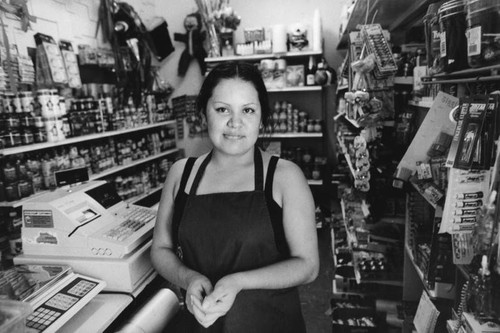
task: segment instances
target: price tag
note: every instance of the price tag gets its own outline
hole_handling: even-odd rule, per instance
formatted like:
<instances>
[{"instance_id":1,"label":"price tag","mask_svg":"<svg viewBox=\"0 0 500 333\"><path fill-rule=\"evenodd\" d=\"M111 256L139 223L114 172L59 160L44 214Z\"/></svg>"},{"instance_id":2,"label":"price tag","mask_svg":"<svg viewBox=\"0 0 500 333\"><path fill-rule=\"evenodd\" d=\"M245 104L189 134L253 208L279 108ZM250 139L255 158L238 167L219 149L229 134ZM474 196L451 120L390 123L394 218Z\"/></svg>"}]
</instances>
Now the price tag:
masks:
<instances>
[{"instance_id":1,"label":"price tag","mask_svg":"<svg viewBox=\"0 0 500 333\"><path fill-rule=\"evenodd\" d=\"M478 26L467 30L466 37L467 35L467 48L468 56L473 56L480 55L481 53L481 26Z\"/></svg>"}]
</instances>

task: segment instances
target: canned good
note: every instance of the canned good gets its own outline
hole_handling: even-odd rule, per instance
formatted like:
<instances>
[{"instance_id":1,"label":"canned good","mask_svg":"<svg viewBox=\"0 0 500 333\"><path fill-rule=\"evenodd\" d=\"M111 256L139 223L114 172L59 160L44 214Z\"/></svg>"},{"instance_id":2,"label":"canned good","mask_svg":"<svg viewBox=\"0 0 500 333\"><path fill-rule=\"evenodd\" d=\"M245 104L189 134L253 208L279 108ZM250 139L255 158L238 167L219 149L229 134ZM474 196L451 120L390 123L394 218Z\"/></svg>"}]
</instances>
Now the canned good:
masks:
<instances>
[{"instance_id":1,"label":"canned good","mask_svg":"<svg viewBox=\"0 0 500 333\"><path fill-rule=\"evenodd\" d=\"M19 129L20 125L20 121L18 117L14 115L10 115L3 119L2 119L1 123L2 123L4 129L8 130L12 130Z\"/></svg>"},{"instance_id":2,"label":"canned good","mask_svg":"<svg viewBox=\"0 0 500 333\"><path fill-rule=\"evenodd\" d=\"M19 118L19 123L21 127L27 128L34 127L35 125L35 118L30 116L31 115L21 115Z\"/></svg>"},{"instance_id":3,"label":"canned good","mask_svg":"<svg viewBox=\"0 0 500 333\"><path fill-rule=\"evenodd\" d=\"M62 121L59 125L57 118L53 117L50 118L45 120L45 128L47 136L47 142L57 142L63 139L62 126Z\"/></svg>"},{"instance_id":4,"label":"canned good","mask_svg":"<svg viewBox=\"0 0 500 333\"><path fill-rule=\"evenodd\" d=\"M50 118L55 116L55 112L53 103L52 103L50 94L50 90L46 89L42 89L37 91L37 99L41 109L41 113L42 117L46 118Z\"/></svg>"}]
</instances>

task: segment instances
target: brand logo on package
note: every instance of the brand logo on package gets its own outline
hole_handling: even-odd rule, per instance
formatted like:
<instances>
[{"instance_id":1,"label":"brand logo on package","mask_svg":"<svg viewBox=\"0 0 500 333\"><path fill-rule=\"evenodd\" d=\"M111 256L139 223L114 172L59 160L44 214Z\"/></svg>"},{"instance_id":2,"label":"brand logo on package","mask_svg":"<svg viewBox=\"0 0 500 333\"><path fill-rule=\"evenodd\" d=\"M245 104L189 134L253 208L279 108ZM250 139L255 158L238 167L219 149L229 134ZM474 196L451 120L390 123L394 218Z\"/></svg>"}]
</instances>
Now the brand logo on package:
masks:
<instances>
[{"instance_id":1,"label":"brand logo on package","mask_svg":"<svg viewBox=\"0 0 500 333\"><path fill-rule=\"evenodd\" d=\"M54 224L52 212L51 210L23 210L24 226L26 228L53 228Z\"/></svg>"}]
</instances>

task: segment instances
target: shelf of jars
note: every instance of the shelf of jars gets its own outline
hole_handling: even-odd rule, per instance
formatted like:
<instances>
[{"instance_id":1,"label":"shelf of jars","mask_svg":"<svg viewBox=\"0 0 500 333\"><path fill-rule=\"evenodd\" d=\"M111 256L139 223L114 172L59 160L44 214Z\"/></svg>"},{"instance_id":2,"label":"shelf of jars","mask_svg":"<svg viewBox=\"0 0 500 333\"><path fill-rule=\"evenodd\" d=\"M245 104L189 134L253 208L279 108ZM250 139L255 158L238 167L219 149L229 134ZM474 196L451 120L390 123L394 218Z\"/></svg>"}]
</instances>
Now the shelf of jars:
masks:
<instances>
[{"instance_id":1,"label":"shelf of jars","mask_svg":"<svg viewBox=\"0 0 500 333\"><path fill-rule=\"evenodd\" d=\"M125 129L114 131L110 131L74 137L64 139L64 140L53 142L48 142L25 145L7 148L0 150L0 155L6 156L13 155L40 150L43 149L51 148L83 142L127 134L135 132L167 126L176 125L176 120L168 120L170 121L158 122L158 123L141 126Z\"/></svg>"},{"instance_id":2,"label":"shelf of jars","mask_svg":"<svg viewBox=\"0 0 500 333\"><path fill-rule=\"evenodd\" d=\"M102 172L96 173L89 176L89 180L94 180L101 179L106 177L136 166L168 156L179 152L179 148L173 148L142 159L135 160L130 163L125 164L114 167L107 169ZM25 197L19 200L11 201L0 201L0 207L10 207L14 208L19 207L27 200L35 199L39 196L51 191L49 190L42 190L27 197ZM139 199L133 201L141 200ZM146 195L150 195L151 193Z\"/></svg>"},{"instance_id":3,"label":"shelf of jars","mask_svg":"<svg viewBox=\"0 0 500 333\"><path fill-rule=\"evenodd\" d=\"M312 56L317 56L322 55L322 51L302 51L300 52L294 52L272 53L268 53L248 55L239 55L209 58L205 58L205 62L210 63L216 62L231 61L254 61L271 58L292 58Z\"/></svg>"}]
</instances>

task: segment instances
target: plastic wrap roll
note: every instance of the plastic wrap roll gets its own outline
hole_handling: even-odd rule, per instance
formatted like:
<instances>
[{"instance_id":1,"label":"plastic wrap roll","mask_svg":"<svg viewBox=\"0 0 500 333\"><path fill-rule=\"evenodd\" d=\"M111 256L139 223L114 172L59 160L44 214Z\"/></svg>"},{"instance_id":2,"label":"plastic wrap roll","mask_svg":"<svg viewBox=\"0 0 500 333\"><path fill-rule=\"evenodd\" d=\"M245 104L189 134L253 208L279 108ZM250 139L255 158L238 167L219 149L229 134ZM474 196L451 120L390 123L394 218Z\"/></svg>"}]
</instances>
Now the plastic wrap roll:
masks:
<instances>
[{"instance_id":1,"label":"plastic wrap roll","mask_svg":"<svg viewBox=\"0 0 500 333\"><path fill-rule=\"evenodd\" d=\"M139 310L133 316L118 333L158 333L162 332L168 323L175 315L180 308L179 301L175 293L168 289L161 289Z\"/></svg>"},{"instance_id":2,"label":"plastic wrap roll","mask_svg":"<svg viewBox=\"0 0 500 333\"><path fill-rule=\"evenodd\" d=\"M274 53L278 53L287 52L287 36L286 29L284 25L278 24L280 25L274 25L272 31L272 48Z\"/></svg>"}]
</instances>

